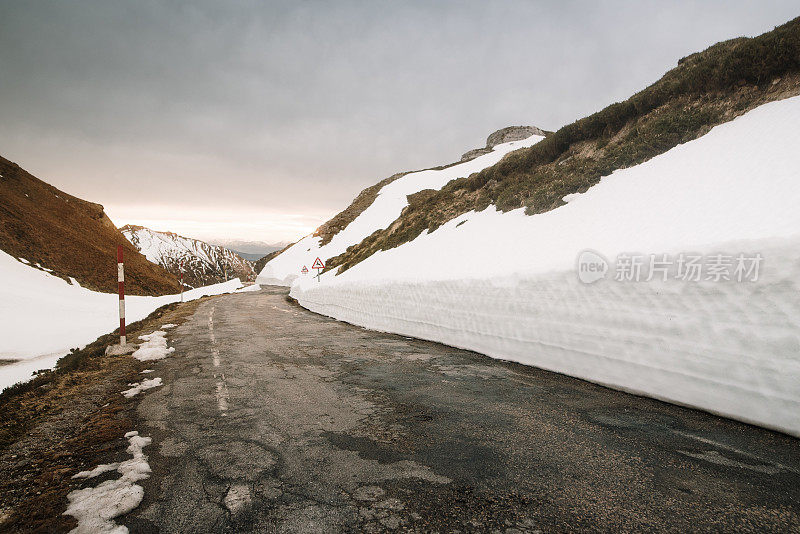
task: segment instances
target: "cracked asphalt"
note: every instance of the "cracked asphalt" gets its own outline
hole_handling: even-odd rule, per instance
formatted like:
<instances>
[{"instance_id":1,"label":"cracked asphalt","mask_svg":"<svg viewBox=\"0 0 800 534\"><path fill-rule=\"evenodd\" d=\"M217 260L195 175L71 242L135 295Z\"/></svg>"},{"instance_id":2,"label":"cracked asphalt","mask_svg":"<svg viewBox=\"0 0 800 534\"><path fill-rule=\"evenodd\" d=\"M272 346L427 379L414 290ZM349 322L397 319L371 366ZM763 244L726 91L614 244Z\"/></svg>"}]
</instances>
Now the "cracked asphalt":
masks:
<instances>
[{"instance_id":1,"label":"cracked asphalt","mask_svg":"<svg viewBox=\"0 0 800 534\"><path fill-rule=\"evenodd\" d=\"M138 408L141 434L154 438L147 452L154 475L143 483L145 496L141 506L122 520L134 532L416 532L733 531L800 532L800 441L791 437L562 376L430 342L366 330L309 312L287 300L285 288L267 287L262 290L219 297L201 304L192 318L168 335L176 353L153 366L166 385L145 394Z\"/></svg>"}]
</instances>

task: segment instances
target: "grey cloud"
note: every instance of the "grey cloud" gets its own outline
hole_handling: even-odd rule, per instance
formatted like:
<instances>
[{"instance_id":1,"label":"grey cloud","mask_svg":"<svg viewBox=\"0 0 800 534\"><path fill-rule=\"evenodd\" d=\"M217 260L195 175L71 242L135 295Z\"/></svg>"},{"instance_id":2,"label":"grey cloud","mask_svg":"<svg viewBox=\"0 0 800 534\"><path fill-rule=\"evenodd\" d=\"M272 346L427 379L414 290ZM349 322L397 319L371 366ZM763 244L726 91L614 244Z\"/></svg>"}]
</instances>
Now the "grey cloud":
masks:
<instances>
[{"instance_id":1,"label":"grey cloud","mask_svg":"<svg viewBox=\"0 0 800 534\"><path fill-rule=\"evenodd\" d=\"M760 33L797 15L795 2L295 2L0 1L0 153L70 192L99 202L119 204L134 183L157 188L157 193L190 206L239 205L333 213L345 205L358 190L398 171L445 163L482 142L488 132L510 124L529 123L551 130L630 94L656 79L680 57L723 39Z\"/></svg>"}]
</instances>

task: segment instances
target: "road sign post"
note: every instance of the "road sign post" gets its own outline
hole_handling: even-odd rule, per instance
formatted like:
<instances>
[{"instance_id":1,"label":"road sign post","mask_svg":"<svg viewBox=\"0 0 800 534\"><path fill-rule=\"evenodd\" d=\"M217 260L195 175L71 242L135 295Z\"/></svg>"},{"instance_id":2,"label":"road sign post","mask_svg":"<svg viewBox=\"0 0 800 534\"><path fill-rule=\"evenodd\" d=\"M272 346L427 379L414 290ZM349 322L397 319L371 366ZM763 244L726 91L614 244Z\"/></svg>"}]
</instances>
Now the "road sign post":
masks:
<instances>
[{"instance_id":1,"label":"road sign post","mask_svg":"<svg viewBox=\"0 0 800 534\"><path fill-rule=\"evenodd\" d=\"M306 265L303 265L302 270L301 268L301 273L304 275L308 273L309 271L309 270Z\"/></svg>"},{"instance_id":2,"label":"road sign post","mask_svg":"<svg viewBox=\"0 0 800 534\"><path fill-rule=\"evenodd\" d=\"M318 257L317 257L312 265L312 269L317 269L317 274L318 282L321 281L320 278L321 272L325 267L325 265L323 261Z\"/></svg>"}]
</instances>

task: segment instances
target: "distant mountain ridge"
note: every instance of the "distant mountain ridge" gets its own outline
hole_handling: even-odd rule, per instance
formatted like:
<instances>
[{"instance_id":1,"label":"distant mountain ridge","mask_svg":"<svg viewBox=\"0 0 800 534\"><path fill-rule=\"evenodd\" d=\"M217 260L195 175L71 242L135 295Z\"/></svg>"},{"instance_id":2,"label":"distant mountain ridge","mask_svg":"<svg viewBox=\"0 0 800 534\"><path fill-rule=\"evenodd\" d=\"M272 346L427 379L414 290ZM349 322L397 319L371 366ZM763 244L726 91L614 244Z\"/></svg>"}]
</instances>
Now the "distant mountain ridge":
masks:
<instances>
[{"instance_id":1,"label":"distant mountain ridge","mask_svg":"<svg viewBox=\"0 0 800 534\"><path fill-rule=\"evenodd\" d=\"M124 246L126 290L129 295L160 295L174 293L179 290L178 280L161 267L148 261L130 244L104 212L103 206L72 196L33 176L15 163L0 157L0 250L65 280L73 278L82 286L92 290L111 293L117 291L116 247L120 245Z\"/></svg>"},{"instance_id":2,"label":"distant mountain ridge","mask_svg":"<svg viewBox=\"0 0 800 534\"><path fill-rule=\"evenodd\" d=\"M192 287L199 287L222 282L238 276L244 282L255 276L252 263L229 249L170 232L163 232L136 225L126 225L120 229L123 235L151 262L178 276L183 272L185 284Z\"/></svg>"},{"instance_id":3,"label":"distant mountain ridge","mask_svg":"<svg viewBox=\"0 0 800 534\"><path fill-rule=\"evenodd\" d=\"M243 258L251 262L255 262L269 254L251 253L243 252L239 250L229 249L230 250L238 255Z\"/></svg>"},{"instance_id":4,"label":"distant mountain ridge","mask_svg":"<svg viewBox=\"0 0 800 534\"><path fill-rule=\"evenodd\" d=\"M213 240L209 240L208 243L221 246L235 252L243 257L250 259L248 256L257 256L253 259L258 259L277 250L284 248L290 242L285 242L269 243L262 241L230 240L217 239Z\"/></svg>"}]
</instances>

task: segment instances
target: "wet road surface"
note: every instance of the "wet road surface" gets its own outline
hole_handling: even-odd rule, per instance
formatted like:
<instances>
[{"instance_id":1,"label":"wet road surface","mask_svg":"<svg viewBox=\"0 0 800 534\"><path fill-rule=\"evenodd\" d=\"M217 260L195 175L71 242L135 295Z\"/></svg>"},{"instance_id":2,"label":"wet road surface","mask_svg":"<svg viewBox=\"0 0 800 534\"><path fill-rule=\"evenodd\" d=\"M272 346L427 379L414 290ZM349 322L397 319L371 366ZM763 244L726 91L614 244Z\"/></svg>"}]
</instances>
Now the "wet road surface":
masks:
<instances>
[{"instance_id":1,"label":"wet road surface","mask_svg":"<svg viewBox=\"0 0 800 534\"><path fill-rule=\"evenodd\" d=\"M234 294L205 301L190 320L169 334L176 353L154 366L165 385L146 394L139 406L140 432L154 439L147 452L154 475L143 483L145 495L142 505L122 521L134 532L414 532L711 531L800 531L800 440L699 412L607 389L585 382L430 342L369 331L308 312L287 300L285 288L269 287L257 292Z\"/></svg>"}]
</instances>

